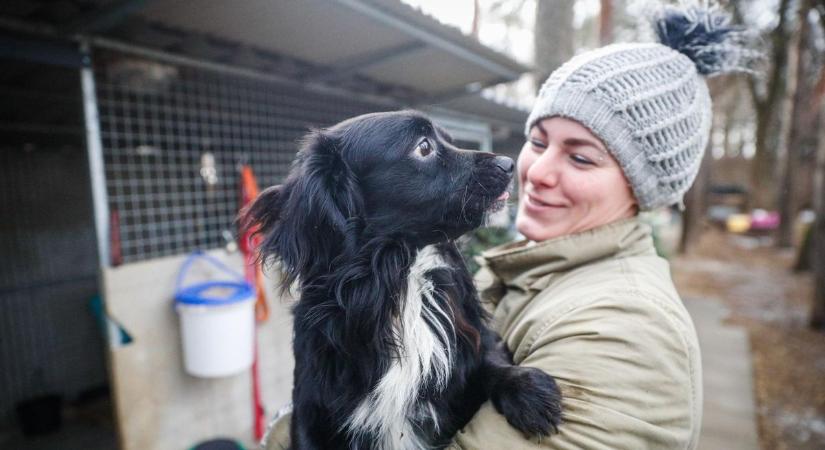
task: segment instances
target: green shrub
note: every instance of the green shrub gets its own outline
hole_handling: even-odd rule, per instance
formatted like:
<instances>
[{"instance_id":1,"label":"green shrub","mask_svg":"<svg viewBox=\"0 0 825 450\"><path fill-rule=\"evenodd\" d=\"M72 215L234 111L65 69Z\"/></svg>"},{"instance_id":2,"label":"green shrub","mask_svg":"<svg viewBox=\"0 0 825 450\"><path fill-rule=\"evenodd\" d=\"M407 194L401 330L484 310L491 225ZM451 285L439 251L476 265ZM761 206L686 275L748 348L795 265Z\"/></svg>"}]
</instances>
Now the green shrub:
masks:
<instances>
[{"instance_id":1,"label":"green shrub","mask_svg":"<svg viewBox=\"0 0 825 450\"><path fill-rule=\"evenodd\" d=\"M474 274L479 270L479 264L475 261L475 257L480 255L484 251L490 248L512 241L514 238L514 233L506 228L492 227L480 228L462 237L458 244L466 263L470 271Z\"/></svg>"}]
</instances>

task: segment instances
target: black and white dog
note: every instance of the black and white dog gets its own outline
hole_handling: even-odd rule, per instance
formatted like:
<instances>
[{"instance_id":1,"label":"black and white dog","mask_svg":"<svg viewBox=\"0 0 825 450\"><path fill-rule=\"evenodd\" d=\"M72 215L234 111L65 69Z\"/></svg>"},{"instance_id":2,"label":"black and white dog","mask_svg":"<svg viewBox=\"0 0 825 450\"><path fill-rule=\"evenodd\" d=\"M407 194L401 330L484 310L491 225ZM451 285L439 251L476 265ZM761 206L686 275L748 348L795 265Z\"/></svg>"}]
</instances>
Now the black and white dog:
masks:
<instances>
[{"instance_id":1,"label":"black and white dog","mask_svg":"<svg viewBox=\"0 0 825 450\"><path fill-rule=\"evenodd\" d=\"M245 226L257 227L262 236L261 255L266 260L279 259L284 273L284 287L298 279L301 297L294 307L294 381L291 431L292 449L426 449L443 447L468 420L488 398L511 425L529 435L546 435L557 428L561 415L559 391L552 377L539 370L515 366L500 339L484 325L486 317L454 239L480 225L489 210L502 203L515 166L510 158L456 148L447 133L418 112L407 111L362 115L308 135L284 184L266 189L240 218Z\"/></svg>"}]
</instances>

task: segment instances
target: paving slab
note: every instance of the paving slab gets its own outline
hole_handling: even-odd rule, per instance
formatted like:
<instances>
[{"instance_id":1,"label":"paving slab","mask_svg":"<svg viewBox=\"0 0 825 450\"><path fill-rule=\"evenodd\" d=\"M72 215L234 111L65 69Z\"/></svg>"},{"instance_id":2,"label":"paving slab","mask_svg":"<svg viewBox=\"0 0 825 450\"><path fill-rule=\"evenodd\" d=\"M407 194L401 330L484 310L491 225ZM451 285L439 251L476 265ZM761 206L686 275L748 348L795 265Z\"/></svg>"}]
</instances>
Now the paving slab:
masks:
<instances>
[{"instance_id":1,"label":"paving slab","mask_svg":"<svg viewBox=\"0 0 825 450\"><path fill-rule=\"evenodd\" d=\"M759 450L756 422L752 361L747 331L741 327L728 325L723 322L730 312L720 302L707 299L687 298L684 303L692 317L696 328L702 355L704 394L704 402L702 428L699 444L700 450Z\"/></svg>"}]
</instances>

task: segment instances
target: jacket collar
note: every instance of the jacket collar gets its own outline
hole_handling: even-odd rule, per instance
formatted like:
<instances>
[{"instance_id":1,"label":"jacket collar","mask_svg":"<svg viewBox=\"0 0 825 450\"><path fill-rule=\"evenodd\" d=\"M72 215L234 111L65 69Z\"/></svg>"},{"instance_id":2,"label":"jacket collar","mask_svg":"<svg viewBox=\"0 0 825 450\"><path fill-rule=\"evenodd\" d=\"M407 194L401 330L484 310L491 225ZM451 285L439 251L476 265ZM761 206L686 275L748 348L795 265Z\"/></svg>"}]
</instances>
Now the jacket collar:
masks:
<instances>
[{"instance_id":1,"label":"jacket collar","mask_svg":"<svg viewBox=\"0 0 825 450\"><path fill-rule=\"evenodd\" d=\"M634 255L655 253L651 233L651 228L636 217L621 220L589 230L540 242L521 240L485 251L482 255L488 266L504 284L525 290L534 287L534 283L549 274L567 270L609 257L625 257Z\"/></svg>"}]
</instances>

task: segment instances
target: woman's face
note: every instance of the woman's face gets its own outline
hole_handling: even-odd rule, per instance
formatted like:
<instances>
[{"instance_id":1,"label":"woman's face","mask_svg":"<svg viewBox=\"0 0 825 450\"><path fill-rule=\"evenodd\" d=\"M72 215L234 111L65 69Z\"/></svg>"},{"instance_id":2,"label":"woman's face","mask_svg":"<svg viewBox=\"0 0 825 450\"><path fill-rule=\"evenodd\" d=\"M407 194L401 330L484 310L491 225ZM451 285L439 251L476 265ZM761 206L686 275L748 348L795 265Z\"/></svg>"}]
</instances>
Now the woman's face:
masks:
<instances>
[{"instance_id":1,"label":"woman's face","mask_svg":"<svg viewBox=\"0 0 825 450\"><path fill-rule=\"evenodd\" d=\"M582 125L575 121L559 117L542 119L531 129L529 137L518 157L519 204L516 222L517 229L529 240L540 241L591 229L618 220L636 215L636 203L630 187L619 165L598 138Z\"/></svg>"}]
</instances>

